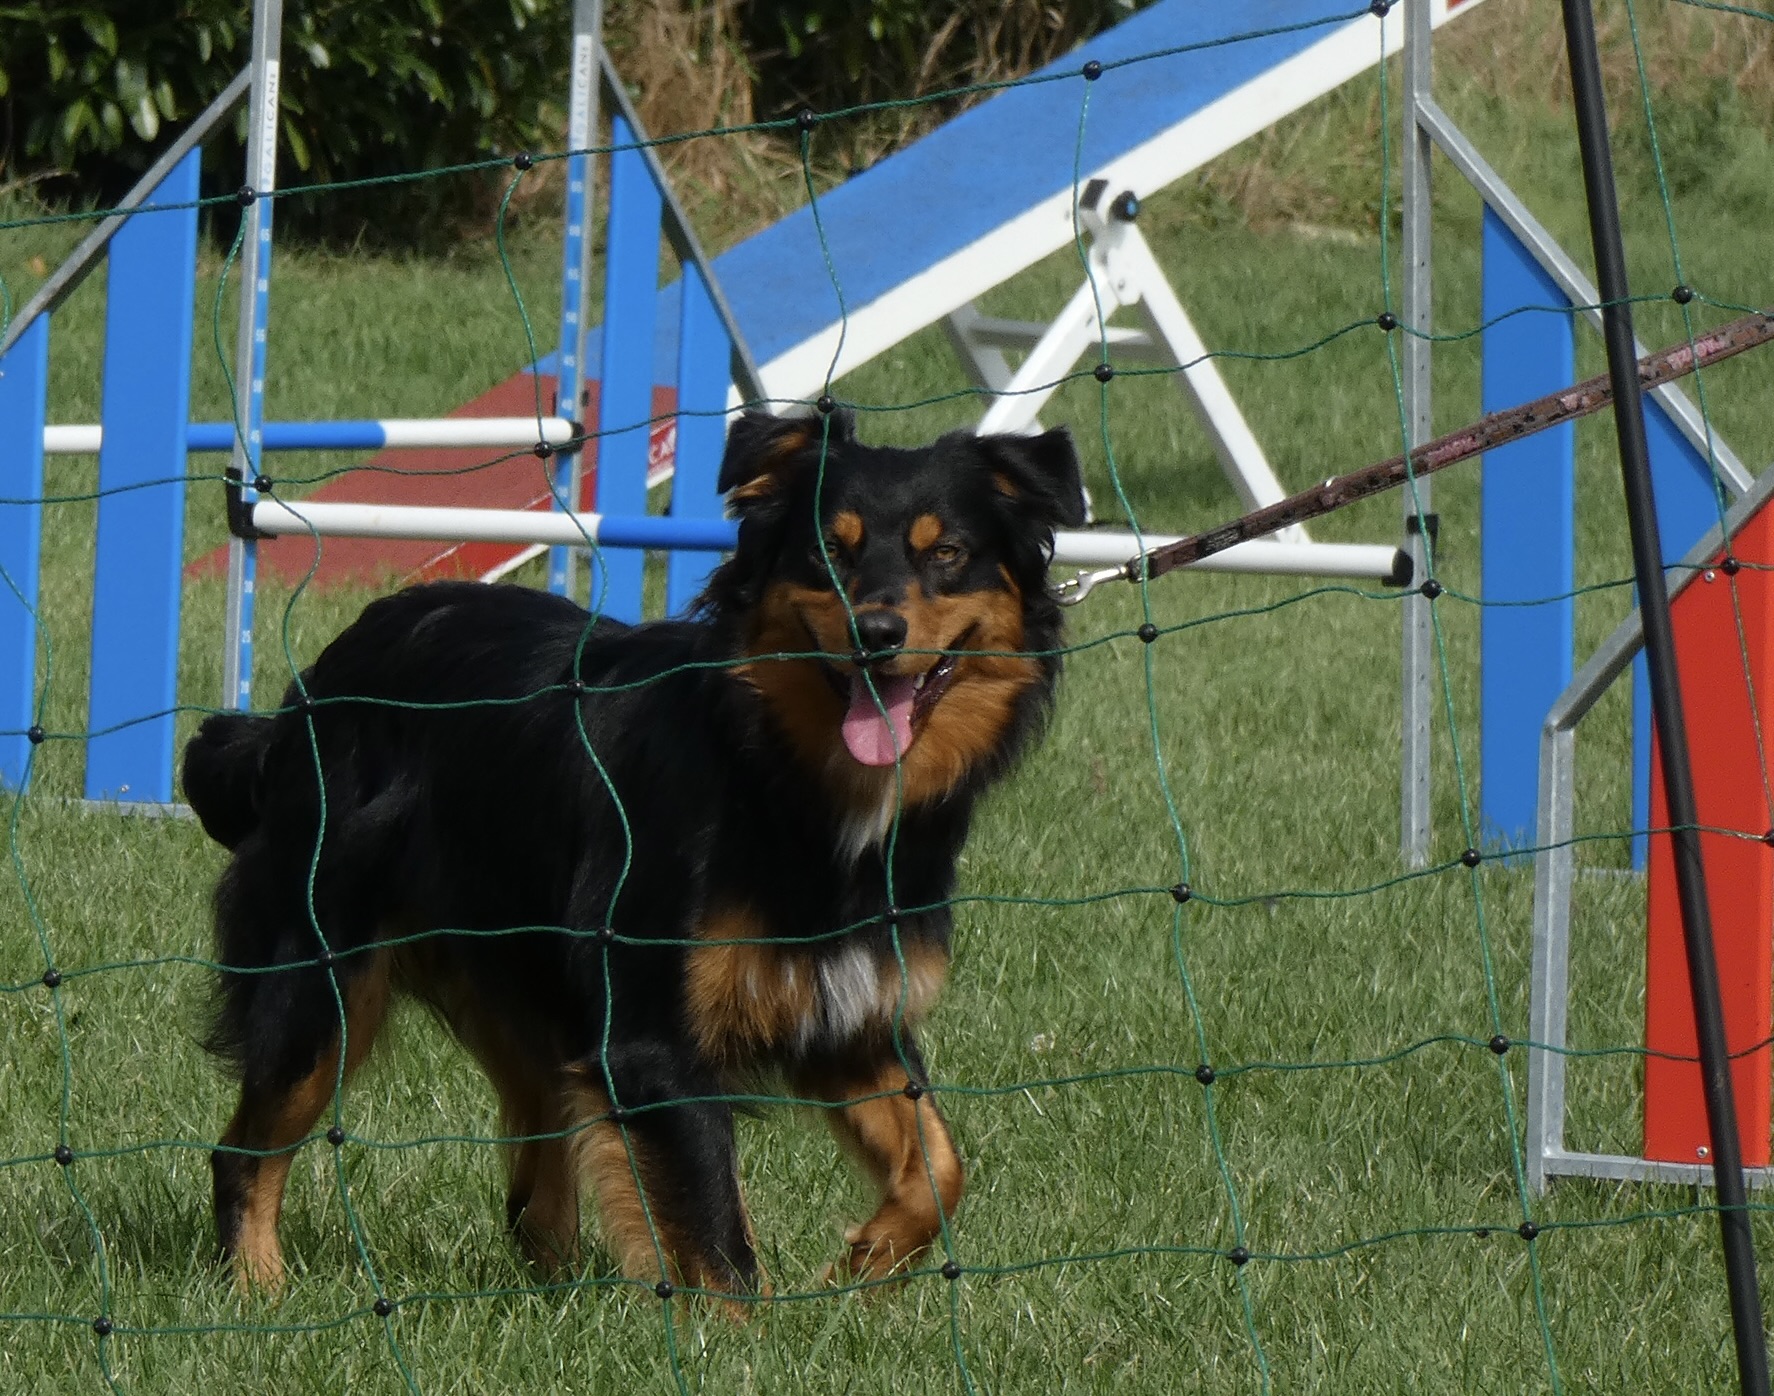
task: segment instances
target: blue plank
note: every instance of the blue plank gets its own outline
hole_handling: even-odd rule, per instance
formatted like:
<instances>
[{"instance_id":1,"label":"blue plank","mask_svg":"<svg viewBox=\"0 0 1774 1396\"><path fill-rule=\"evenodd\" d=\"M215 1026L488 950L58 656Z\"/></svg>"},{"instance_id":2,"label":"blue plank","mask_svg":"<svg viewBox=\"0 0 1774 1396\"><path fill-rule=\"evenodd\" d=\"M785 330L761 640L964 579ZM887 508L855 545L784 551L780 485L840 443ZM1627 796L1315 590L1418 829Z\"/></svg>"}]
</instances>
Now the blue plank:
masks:
<instances>
[{"instance_id":1,"label":"blue plank","mask_svg":"<svg viewBox=\"0 0 1774 1396\"><path fill-rule=\"evenodd\" d=\"M1481 832L1487 841L1518 847L1530 843L1535 825L1540 730L1548 709L1568 684L1572 673L1574 429L1569 423L1485 453L1482 468L1481 549L1484 602L1481 623ZM1574 375L1573 335L1567 299L1505 225L1487 207L1483 227L1483 290L1482 412L1489 414L1569 385ZM1495 323L1497 317L1526 306L1555 307L1524 311Z\"/></svg>"},{"instance_id":2,"label":"blue plank","mask_svg":"<svg viewBox=\"0 0 1774 1396\"><path fill-rule=\"evenodd\" d=\"M838 319L840 307L824 262L828 248L849 310L873 301L1042 201L1072 188L1077 170L1097 170L1327 37L1363 6L1350 0L1242 0L1236 5L1164 0L1131 16L1033 75L1039 80L1007 88L818 199L818 227L806 206L718 257L713 267L757 363L765 364ZM1078 75L1088 58L1106 65L1094 84ZM1364 14L1352 22L1371 27L1375 59L1379 57L1379 22ZM814 131L814 152L829 148Z\"/></svg>"},{"instance_id":3,"label":"blue plank","mask_svg":"<svg viewBox=\"0 0 1774 1396\"><path fill-rule=\"evenodd\" d=\"M756 363L765 364L838 320L840 304L825 263L828 250L849 311L877 299L1054 195L1072 189L1077 171L1101 168L1350 24L1367 28L1379 57L1378 24L1357 0L1243 0L1236 6L1202 4L1199 0L1159 0L890 156L819 196L817 224L812 207L804 206L715 258L712 268ZM676 317L667 310L660 319L654 346L657 382L668 382L676 356ZM1105 64L1103 76L1089 84L1079 73L1087 58Z\"/></svg>"},{"instance_id":4,"label":"blue plank","mask_svg":"<svg viewBox=\"0 0 1774 1396\"><path fill-rule=\"evenodd\" d=\"M108 249L107 315L101 413L103 440L99 457L89 728L85 789L87 798L169 803L173 793L173 715L176 693L189 385L195 294L197 210L190 208L137 212L118 233ZM168 174L145 207L194 202L198 197L199 152L193 151Z\"/></svg>"},{"instance_id":5,"label":"blue plank","mask_svg":"<svg viewBox=\"0 0 1774 1396\"><path fill-rule=\"evenodd\" d=\"M684 292L680 331L676 465L672 488L671 515L679 520L720 518L724 505L716 488L725 435L725 415L730 386L731 344L700 272L692 266L684 268ZM712 568L709 558L677 551L667 560L667 612L678 615L699 592Z\"/></svg>"},{"instance_id":6,"label":"blue plank","mask_svg":"<svg viewBox=\"0 0 1774 1396\"><path fill-rule=\"evenodd\" d=\"M646 479L654 382L660 381L652 354L643 347L653 345L659 314L659 248L663 200L640 153L618 149L610 160L610 206L607 232L605 306L598 393L595 509L605 514L644 515L647 507ZM641 620L644 557L637 552L598 554L591 582L591 605L618 619L630 622ZM632 142L634 133L619 116L612 119L614 145Z\"/></svg>"},{"instance_id":7,"label":"blue plank","mask_svg":"<svg viewBox=\"0 0 1774 1396\"><path fill-rule=\"evenodd\" d=\"M21 790L29 765L30 744L24 732L36 721L35 672L43 503L43 436L46 418L49 321L45 315L29 326L0 362L0 789Z\"/></svg>"},{"instance_id":8,"label":"blue plank","mask_svg":"<svg viewBox=\"0 0 1774 1396\"><path fill-rule=\"evenodd\" d=\"M1645 423L1663 561L1666 566L1680 560L1720 518L1725 504L1705 457L1692 445L1653 398L1645 398ZM1633 663L1633 767L1632 828L1645 830L1650 818L1651 705L1648 674L1642 653ZM1632 867L1644 869L1648 839L1635 833L1632 843Z\"/></svg>"}]
</instances>

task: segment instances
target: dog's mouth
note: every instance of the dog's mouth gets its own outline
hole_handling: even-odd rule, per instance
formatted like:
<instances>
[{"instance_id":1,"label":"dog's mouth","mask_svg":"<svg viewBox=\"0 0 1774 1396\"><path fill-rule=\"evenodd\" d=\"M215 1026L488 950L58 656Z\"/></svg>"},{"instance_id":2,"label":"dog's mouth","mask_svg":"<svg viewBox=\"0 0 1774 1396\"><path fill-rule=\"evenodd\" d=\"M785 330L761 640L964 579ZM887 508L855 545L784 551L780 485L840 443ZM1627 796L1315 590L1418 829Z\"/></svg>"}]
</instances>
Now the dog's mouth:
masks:
<instances>
[{"instance_id":1,"label":"dog's mouth","mask_svg":"<svg viewBox=\"0 0 1774 1396\"><path fill-rule=\"evenodd\" d=\"M847 706L839 727L847 750L860 765L875 767L889 766L909 752L921 728L954 679L960 655L952 651L964 649L970 629L928 668L915 674L890 673L878 668L857 667L844 674L827 665L826 674Z\"/></svg>"}]
</instances>

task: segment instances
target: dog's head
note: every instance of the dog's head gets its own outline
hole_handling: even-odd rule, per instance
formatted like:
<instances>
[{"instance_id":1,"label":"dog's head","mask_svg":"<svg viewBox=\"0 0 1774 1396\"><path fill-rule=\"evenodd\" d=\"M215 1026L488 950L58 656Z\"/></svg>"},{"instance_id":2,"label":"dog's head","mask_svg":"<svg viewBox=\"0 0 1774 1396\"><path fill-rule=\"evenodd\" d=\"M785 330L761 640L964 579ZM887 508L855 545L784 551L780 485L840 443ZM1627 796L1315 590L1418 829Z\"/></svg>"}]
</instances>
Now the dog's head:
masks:
<instances>
[{"instance_id":1,"label":"dog's head","mask_svg":"<svg viewBox=\"0 0 1774 1396\"><path fill-rule=\"evenodd\" d=\"M900 778L907 807L942 797L971 777L995 774L1038 723L1058 668L1059 615L1044 585L1054 526L1081 522L1083 509L1078 460L1064 430L1033 437L950 434L920 449L869 447L857 441L848 415L817 419L745 415L731 428L719 483L741 523L738 549L713 577L702 608L726 626L746 662L743 670L799 753L847 797L869 802Z\"/></svg>"}]
</instances>

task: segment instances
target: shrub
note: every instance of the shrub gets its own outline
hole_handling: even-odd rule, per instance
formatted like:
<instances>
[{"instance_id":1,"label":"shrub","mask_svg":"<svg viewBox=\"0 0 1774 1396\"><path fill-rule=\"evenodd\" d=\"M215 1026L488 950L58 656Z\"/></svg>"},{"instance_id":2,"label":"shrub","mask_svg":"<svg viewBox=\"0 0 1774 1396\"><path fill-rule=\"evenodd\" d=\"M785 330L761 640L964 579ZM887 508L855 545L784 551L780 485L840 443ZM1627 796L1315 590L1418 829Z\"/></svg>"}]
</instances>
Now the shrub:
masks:
<instances>
[{"instance_id":1,"label":"shrub","mask_svg":"<svg viewBox=\"0 0 1774 1396\"><path fill-rule=\"evenodd\" d=\"M561 0L382 0L292 0L285 10L281 76L280 184L353 180L473 161L498 151L558 146L570 25ZM7 41L0 53L0 98L7 106L5 167L46 179L51 194L108 203L145 169L169 138L215 97L250 57L250 14L240 0L36 0L0 8ZM458 181L421 181L357 194L279 202L280 226L333 241L365 233L407 243L447 210L475 202ZM244 110L222 149L206 161L208 192L237 188L244 165Z\"/></svg>"}]
</instances>

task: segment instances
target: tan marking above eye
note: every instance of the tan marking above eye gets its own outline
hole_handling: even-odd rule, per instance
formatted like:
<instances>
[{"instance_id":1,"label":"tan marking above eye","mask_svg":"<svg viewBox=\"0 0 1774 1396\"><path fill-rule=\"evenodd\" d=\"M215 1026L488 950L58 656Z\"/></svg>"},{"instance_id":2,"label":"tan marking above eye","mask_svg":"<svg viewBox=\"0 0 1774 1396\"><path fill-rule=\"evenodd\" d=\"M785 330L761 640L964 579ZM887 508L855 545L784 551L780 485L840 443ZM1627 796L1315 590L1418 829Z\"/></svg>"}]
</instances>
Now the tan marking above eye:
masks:
<instances>
[{"instance_id":1,"label":"tan marking above eye","mask_svg":"<svg viewBox=\"0 0 1774 1396\"><path fill-rule=\"evenodd\" d=\"M862 518L853 511L846 510L839 513L834 517L829 527L829 532L846 548L854 550L860 547L866 534Z\"/></svg>"},{"instance_id":2,"label":"tan marking above eye","mask_svg":"<svg viewBox=\"0 0 1774 1396\"><path fill-rule=\"evenodd\" d=\"M914 519L907 531L907 541L915 551L922 552L933 547L942 536L945 530L944 524L941 518L933 514L925 513Z\"/></svg>"}]
</instances>

